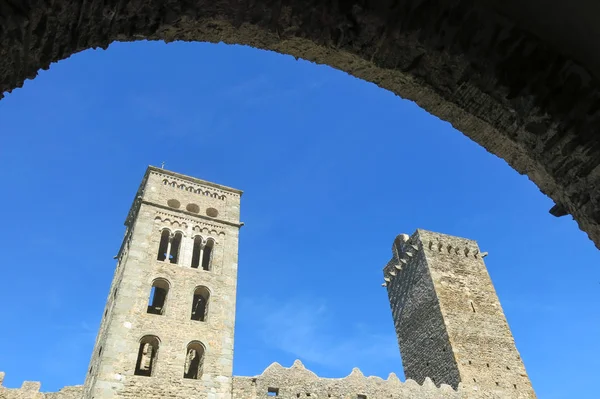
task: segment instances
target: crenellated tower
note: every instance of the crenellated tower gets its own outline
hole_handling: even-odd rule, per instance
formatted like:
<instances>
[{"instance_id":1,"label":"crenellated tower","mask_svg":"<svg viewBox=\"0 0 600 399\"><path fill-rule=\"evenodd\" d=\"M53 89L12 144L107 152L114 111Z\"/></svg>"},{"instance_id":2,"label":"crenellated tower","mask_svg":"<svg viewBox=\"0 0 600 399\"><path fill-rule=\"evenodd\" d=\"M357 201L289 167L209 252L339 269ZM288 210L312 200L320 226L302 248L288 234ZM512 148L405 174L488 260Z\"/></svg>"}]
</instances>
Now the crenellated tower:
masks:
<instances>
[{"instance_id":1,"label":"crenellated tower","mask_svg":"<svg viewBox=\"0 0 600 399\"><path fill-rule=\"evenodd\" d=\"M231 399L233 350L238 254L238 245L241 191L151 166L146 171L125 223L126 232L117 260L117 265L84 387L84 399L169 397Z\"/></svg>"},{"instance_id":2,"label":"crenellated tower","mask_svg":"<svg viewBox=\"0 0 600 399\"><path fill-rule=\"evenodd\" d=\"M400 235L395 239L392 249L393 256L384 269L384 278L388 293L406 377L421 383L429 376L436 385L447 384L456 389L461 383L462 391L474 395L485 392L492 397L532 399L536 397L483 260L485 253L481 253L475 241L431 232L419 229L412 236Z\"/></svg>"}]
</instances>

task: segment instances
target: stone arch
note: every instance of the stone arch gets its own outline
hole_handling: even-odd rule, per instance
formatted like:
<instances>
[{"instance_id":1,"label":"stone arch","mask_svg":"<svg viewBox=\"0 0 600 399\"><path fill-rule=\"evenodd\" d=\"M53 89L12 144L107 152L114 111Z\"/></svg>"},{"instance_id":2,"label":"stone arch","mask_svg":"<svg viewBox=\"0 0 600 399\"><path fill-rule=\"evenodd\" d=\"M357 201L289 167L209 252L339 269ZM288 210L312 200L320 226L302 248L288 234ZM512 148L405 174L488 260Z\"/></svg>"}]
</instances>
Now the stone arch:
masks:
<instances>
[{"instance_id":1,"label":"stone arch","mask_svg":"<svg viewBox=\"0 0 600 399\"><path fill-rule=\"evenodd\" d=\"M187 345L186 352L186 361L185 361L183 377L187 379L200 379L202 375L204 359L204 356L206 352L205 346L199 341L192 341Z\"/></svg>"},{"instance_id":2,"label":"stone arch","mask_svg":"<svg viewBox=\"0 0 600 399\"><path fill-rule=\"evenodd\" d=\"M528 175L543 192L556 202L551 212L557 216L571 214L600 248L600 115L600 65L591 51L571 50L569 44L586 42L589 27L585 25L559 40L543 31L542 24L520 17L520 8L491 4L482 0L441 0L433 2L415 2L404 0L392 2L308 2L304 0L291 0L284 2L194 2L149 0L141 5L132 1L63 1L18 4L6 3L0 19L0 94L18 87L54 62L89 48L107 48L112 41L156 40L220 42L249 45L260 49L271 50L337 68L414 101L429 112L445 120L491 152L504 159L519 173ZM563 15L573 23L582 10Z\"/></svg>"},{"instance_id":3,"label":"stone arch","mask_svg":"<svg viewBox=\"0 0 600 399\"><path fill-rule=\"evenodd\" d=\"M205 286L198 286L194 288L193 296L191 313L190 320L201 321L206 321L208 317L210 302L211 291Z\"/></svg>"},{"instance_id":4,"label":"stone arch","mask_svg":"<svg viewBox=\"0 0 600 399\"><path fill-rule=\"evenodd\" d=\"M158 315L163 315L165 311L166 306L169 292L171 284L166 278L158 277L160 278L155 278L152 282L147 310L147 313Z\"/></svg>"},{"instance_id":5,"label":"stone arch","mask_svg":"<svg viewBox=\"0 0 600 399\"><path fill-rule=\"evenodd\" d=\"M185 236L184 232L178 229L173 232L171 243L169 258L170 263L178 264L180 260L181 251L182 247L183 239Z\"/></svg>"},{"instance_id":6,"label":"stone arch","mask_svg":"<svg viewBox=\"0 0 600 399\"><path fill-rule=\"evenodd\" d=\"M163 227L159 229L160 233L160 237L159 241L157 259L159 261L165 261L168 256L168 246L170 238L172 234L171 230L167 227Z\"/></svg>"},{"instance_id":7,"label":"stone arch","mask_svg":"<svg viewBox=\"0 0 600 399\"><path fill-rule=\"evenodd\" d=\"M140 339L137 359L134 374L137 375L150 377L154 373L160 345L160 341L158 337L153 335L146 335Z\"/></svg>"},{"instance_id":8,"label":"stone arch","mask_svg":"<svg viewBox=\"0 0 600 399\"><path fill-rule=\"evenodd\" d=\"M202 252L201 265L202 269L206 271L211 271L213 268L213 255L216 244L216 240L210 236L206 238L204 247Z\"/></svg>"},{"instance_id":9,"label":"stone arch","mask_svg":"<svg viewBox=\"0 0 600 399\"><path fill-rule=\"evenodd\" d=\"M196 268L196 269L200 266L202 258L203 241L203 237L199 234L197 234L193 236L193 246L192 253L191 268Z\"/></svg>"}]
</instances>

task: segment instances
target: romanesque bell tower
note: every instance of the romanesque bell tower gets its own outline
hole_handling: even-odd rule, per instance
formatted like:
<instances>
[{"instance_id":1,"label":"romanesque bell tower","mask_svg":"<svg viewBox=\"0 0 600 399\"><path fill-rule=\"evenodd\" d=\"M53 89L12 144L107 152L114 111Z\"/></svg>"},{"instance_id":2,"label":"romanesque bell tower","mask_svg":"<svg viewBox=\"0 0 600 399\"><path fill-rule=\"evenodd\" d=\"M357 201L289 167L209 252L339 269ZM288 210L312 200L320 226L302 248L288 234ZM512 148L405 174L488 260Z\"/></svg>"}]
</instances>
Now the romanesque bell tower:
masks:
<instances>
[{"instance_id":1,"label":"romanesque bell tower","mask_svg":"<svg viewBox=\"0 0 600 399\"><path fill-rule=\"evenodd\" d=\"M84 387L84 399L131 398L193 398L230 399L231 395L238 245L241 191L154 167L148 167L125 222L126 230L117 265Z\"/></svg>"},{"instance_id":2,"label":"romanesque bell tower","mask_svg":"<svg viewBox=\"0 0 600 399\"><path fill-rule=\"evenodd\" d=\"M485 253L481 253L475 241L426 231L418 229L411 237L402 234L396 238L393 245L393 256L384 269L384 275L403 362L406 377L421 383L429 376L436 385L446 384L456 388L461 384L467 397L476 397L483 392L491 398L531 399L536 397L483 260Z\"/></svg>"}]
</instances>

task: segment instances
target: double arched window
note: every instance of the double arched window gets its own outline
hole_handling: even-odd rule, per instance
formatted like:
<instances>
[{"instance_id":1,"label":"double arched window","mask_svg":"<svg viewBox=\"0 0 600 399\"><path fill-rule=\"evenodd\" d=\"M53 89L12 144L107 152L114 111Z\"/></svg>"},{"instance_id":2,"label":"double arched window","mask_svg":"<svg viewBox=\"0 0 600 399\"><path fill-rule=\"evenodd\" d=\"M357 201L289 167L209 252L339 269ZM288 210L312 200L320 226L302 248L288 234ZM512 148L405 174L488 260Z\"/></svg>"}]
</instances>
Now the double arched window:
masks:
<instances>
[{"instance_id":1,"label":"double arched window","mask_svg":"<svg viewBox=\"0 0 600 399\"><path fill-rule=\"evenodd\" d=\"M212 255L214 247L214 239L210 238L204 241L200 235L194 237L194 244L192 253L192 257L191 268L198 268L201 266L203 270L207 271L211 271Z\"/></svg>"},{"instance_id":2,"label":"double arched window","mask_svg":"<svg viewBox=\"0 0 600 399\"><path fill-rule=\"evenodd\" d=\"M181 263L180 261L182 249L183 234L180 230L173 233L167 227L161 230L160 240L158 248L157 261L167 261L173 264ZM212 260L215 244L214 238L203 239L200 235L196 235L193 240L193 245L191 261L191 267L196 269L201 268L206 271L211 271L212 267ZM183 261L187 263L188 259Z\"/></svg>"},{"instance_id":3,"label":"double arched window","mask_svg":"<svg viewBox=\"0 0 600 399\"><path fill-rule=\"evenodd\" d=\"M170 263L177 264L179 260L181 245L182 240L183 236L181 232L176 232L173 234L166 228L162 230L161 235L159 246L157 259L160 261L164 261L168 260Z\"/></svg>"}]
</instances>

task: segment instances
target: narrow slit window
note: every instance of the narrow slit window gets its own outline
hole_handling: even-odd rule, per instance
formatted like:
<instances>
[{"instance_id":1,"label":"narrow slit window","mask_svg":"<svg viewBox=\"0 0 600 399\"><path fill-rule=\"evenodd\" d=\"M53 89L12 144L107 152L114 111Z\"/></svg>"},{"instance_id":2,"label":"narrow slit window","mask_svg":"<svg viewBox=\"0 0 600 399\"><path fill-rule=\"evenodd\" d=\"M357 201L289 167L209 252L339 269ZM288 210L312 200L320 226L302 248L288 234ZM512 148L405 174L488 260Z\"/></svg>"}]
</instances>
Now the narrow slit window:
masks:
<instances>
[{"instance_id":1,"label":"narrow slit window","mask_svg":"<svg viewBox=\"0 0 600 399\"><path fill-rule=\"evenodd\" d=\"M163 315L164 313L168 291L169 291L169 284L166 280L162 279L158 279L153 282L151 290L147 309L147 313L159 315Z\"/></svg>"},{"instance_id":2,"label":"narrow slit window","mask_svg":"<svg viewBox=\"0 0 600 399\"><path fill-rule=\"evenodd\" d=\"M184 369L184 373L183 377L187 379L200 379L202 375L203 369L203 363L205 350L203 345L198 342L193 342L188 344L186 354Z\"/></svg>"},{"instance_id":3,"label":"narrow slit window","mask_svg":"<svg viewBox=\"0 0 600 399\"><path fill-rule=\"evenodd\" d=\"M166 229L161 232L161 236L159 246L157 260L161 261L165 260L167 256L168 246L170 236L170 232Z\"/></svg>"},{"instance_id":4,"label":"narrow slit window","mask_svg":"<svg viewBox=\"0 0 600 399\"><path fill-rule=\"evenodd\" d=\"M198 268L200 264L202 253L202 237L197 235L194 239L193 249L192 254L192 260L191 267L194 268Z\"/></svg>"},{"instance_id":5,"label":"narrow slit window","mask_svg":"<svg viewBox=\"0 0 600 399\"><path fill-rule=\"evenodd\" d=\"M146 336L141 339L138 354L134 375L144 376L151 377L155 365L159 347L159 341L157 337L153 336Z\"/></svg>"},{"instance_id":6,"label":"narrow slit window","mask_svg":"<svg viewBox=\"0 0 600 399\"><path fill-rule=\"evenodd\" d=\"M206 287L200 286L195 289L194 293L192 306L191 319L197 321L206 321L208 310L208 304L210 296L210 293Z\"/></svg>"},{"instance_id":7,"label":"narrow slit window","mask_svg":"<svg viewBox=\"0 0 600 399\"><path fill-rule=\"evenodd\" d=\"M207 271L211 271L212 255L214 247L214 241L212 240L208 240L203 250L202 265L203 270Z\"/></svg>"}]
</instances>

